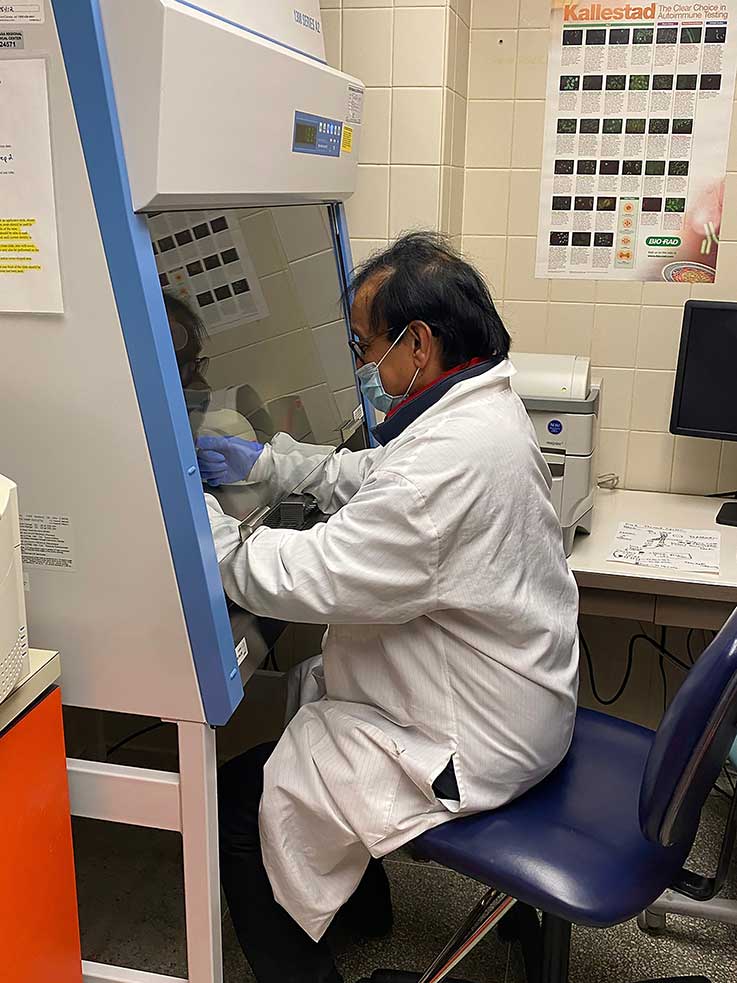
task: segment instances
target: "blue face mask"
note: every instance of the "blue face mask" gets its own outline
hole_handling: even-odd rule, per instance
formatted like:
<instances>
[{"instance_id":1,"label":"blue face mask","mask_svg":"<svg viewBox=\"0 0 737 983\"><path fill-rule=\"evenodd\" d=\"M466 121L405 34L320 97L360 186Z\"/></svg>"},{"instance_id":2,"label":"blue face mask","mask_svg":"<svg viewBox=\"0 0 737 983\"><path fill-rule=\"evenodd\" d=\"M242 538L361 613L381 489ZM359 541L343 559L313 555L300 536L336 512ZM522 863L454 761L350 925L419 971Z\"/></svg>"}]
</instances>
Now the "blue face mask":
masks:
<instances>
[{"instance_id":1,"label":"blue face mask","mask_svg":"<svg viewBox=\"0 0 737 983\"><path fill-rule=\"evenodd\" d=\"M184 396L190 423L195 428L200 426L211 402L212 394L209 389L184 389Z\"/></svg>"},{"instance_id":2,"label":"blue face mask","mask_svg":"<svg viewBox=\"0 0 737 983\"><path fill-rule=\"evenodd\" d=\"M357 370L357 375L362 393L366 399L374 408L383 413L388 413L408 396L420 372L418 368L409 386L404 394L397 396L392 396L386 392L380 375L379 366L401 340L408 329L408 325L378 362L367 363Z\"/></svg>"},{"instance_id":3,"label":"blue face mask","mask_svg":"<svg viewBox=\"0 0 737 983\"><path fill-rule=\"evenodd\" d=\"M204 425L208 410L210 406L212 394L209 389L184 389L185 401L190 429L193 437L196 438L199 434L201 429Z\"/></svg>"}]
</instances>

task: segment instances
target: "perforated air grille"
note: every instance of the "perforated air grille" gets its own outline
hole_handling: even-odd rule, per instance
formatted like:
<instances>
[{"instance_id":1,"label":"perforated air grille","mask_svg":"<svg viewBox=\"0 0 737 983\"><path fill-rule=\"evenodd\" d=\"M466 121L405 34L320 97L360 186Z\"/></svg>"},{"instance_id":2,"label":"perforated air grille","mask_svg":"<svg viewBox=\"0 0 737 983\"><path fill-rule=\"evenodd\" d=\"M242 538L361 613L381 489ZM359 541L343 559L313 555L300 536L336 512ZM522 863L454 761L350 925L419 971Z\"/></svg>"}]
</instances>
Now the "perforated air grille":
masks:
<instances>
[{"instance_id":1,"label":"perforated air grille","mask_svg":"<svg viewBox=\"0 0 737 983\"><path fill-rule=\"evenodd\" d=\"M23 660L27 650L26 628L22 627L19 631L16 642L8 654L0 659L0 702L6 698L17 682L21 672Z\"/></svg>"}]
</instances>

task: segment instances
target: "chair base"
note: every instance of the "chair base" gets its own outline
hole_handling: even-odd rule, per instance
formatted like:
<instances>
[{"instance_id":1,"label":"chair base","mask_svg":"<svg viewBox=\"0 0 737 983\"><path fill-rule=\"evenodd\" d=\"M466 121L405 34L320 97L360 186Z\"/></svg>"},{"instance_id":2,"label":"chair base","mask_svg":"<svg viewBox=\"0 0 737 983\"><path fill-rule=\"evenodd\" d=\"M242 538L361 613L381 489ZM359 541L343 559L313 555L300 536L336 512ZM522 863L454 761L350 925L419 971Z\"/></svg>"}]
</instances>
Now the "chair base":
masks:
<instances>
[{"instance_id":1,"label":"chair base","mask_svg":"<svg viewBox=\"0 0 737 983\"><path fill-rule=\"evenodd\" d=\"M534 909L492 889L481 900L429 968L423 974L387 969L376 970L370 978L358 982L365 983L465 983L460 979L447 976L464 957L492 928L496 927L501 940L507 943L520 942L523 953L527 983L568 983L569 959L572 925L563 919L544 913L541 920ZM704 976L679 976L646 981L642 983L711 983Z\"/></svg>"},{"instance_id":2,"label":"chair base","mask_svg":"<svg viewBox=\"0 0 737 983\"><path fill-rule=\"evenodd\" d=\"M362 979L357 983L418 983L424 974L385 969L381 969L374 972L371 977ZM688 977L681 976L677 977L662 978L655 980L643 981L643 983L712 983L708 978L701 976L692 976ZM469 982L456 978L447 978L445 983L467 983Z\"/></svg>"},{"instance_id":3,"label":"chair base","mask_svg":"<svg viewBox=\"0 0 737 983\"><path fill-rule=\"evenodd\" d=\"M357 983L419 983L423 974L419 973L385 969L381 969L375 971L370 978L365 978ZM468 981L450 977L446 979L445 983L468 983Z\"/></svg>"}]
</instances>

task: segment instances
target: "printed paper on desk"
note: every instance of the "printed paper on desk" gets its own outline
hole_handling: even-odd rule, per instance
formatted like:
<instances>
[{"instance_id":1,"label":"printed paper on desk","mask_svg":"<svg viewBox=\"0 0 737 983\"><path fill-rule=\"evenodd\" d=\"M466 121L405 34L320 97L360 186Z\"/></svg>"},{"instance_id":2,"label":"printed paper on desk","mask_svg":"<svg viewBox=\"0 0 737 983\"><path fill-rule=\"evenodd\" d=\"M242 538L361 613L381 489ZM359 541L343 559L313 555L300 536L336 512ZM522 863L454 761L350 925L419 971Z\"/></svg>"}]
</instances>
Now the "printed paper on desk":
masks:
<instances>
[{"instance_id":1,"label":"printed paper on desk","mask_svg":"<svg viewBox=\"0 0 737 983\"><path fill-rule=\"evenodd\" d=\"M720 574L720 552L721 536L719 532L678 528L626 522L619 525L612 550L607 559L612 561L666 570L715 574Z\"/></svg>"}]
</instances>

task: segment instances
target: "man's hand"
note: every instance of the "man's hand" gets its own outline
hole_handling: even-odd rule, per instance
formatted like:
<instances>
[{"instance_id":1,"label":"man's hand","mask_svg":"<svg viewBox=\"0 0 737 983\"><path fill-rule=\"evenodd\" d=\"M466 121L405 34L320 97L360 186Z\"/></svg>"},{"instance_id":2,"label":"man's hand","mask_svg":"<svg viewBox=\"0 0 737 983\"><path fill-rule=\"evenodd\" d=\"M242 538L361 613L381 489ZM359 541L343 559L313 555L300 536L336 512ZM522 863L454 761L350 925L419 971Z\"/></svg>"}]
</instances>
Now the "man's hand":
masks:
<instances>
[{"instance_id":1,"label":"man's hand","mask_svg":"<svg viewBox=\"0 0 737 983\"><path fill-rule=\"evenodd\" d=\"M237 437L225 437L201 436L196 441L198 465L203 482L213 487L245 480L249 475L264 448L262 444L245 440Z\"/></svg>"}]
</instances>

